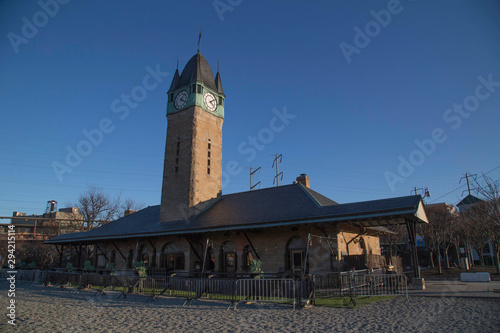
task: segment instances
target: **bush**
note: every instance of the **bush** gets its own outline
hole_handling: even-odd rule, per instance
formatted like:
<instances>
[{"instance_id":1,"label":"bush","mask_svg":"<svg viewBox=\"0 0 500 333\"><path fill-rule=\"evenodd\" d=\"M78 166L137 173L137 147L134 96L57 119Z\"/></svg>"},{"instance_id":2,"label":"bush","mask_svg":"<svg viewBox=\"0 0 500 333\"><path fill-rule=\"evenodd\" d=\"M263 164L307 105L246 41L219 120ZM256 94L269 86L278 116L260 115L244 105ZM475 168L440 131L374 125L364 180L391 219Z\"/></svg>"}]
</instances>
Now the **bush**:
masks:
<instances>
[{"instance_id":1,"label":"bush","mask_svg":"<svg viewBox=\"0 0 500 333\"><path fill-rule=\"evenodd\" d=\"M73 272L73 264L71 263L67 263L66 268L67 271L69 272Z\"/></svg>"},{"instance_id":2,"label":"bush","mask_svg":"<svg viewBox=\"0 0 500 333\"><path fill-rule=\"evenodd\" d=\"M146 271L146 267L144 266L144 262L142 261L138 262L136 262L136 271L140 277L146 277L147 275Z\"/></svg>"},{"instance_id":3,"label":"bush","mask_svg":"<svg viewBox=\"0 0 500 333\"><path fill-rule=\"evenodd\" d=\"M264 273L261 267L262 263L260 260L258 260L254 259L251 263L250 268L250 272L256 274L260 274L254 277L257 279L263 278L261 274Z\"/></svg>"},{"instance_id":4,"label":"bush","mask_svg":"<svg viewBox=\"0 0 500 333\"><path fill-rule=\"evenodd\" d=\"M94 271L95 269L95 267L91 265L91 263L89 260L85 261L84 266L84 267L83 271L85 272Z\"/></svg>"}]
</instances>

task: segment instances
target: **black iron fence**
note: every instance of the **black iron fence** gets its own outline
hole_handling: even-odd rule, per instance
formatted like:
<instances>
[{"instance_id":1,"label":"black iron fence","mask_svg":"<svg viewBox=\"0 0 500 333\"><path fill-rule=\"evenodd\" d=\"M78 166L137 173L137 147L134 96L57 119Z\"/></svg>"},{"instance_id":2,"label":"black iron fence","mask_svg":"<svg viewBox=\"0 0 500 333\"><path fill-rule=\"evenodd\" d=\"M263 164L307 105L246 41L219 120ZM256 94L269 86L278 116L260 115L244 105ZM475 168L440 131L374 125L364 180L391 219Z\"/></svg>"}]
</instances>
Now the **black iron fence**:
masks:
<instances>
[{"instance_id":1,"label":"black iron fence","mask_svg":"<svg viewBox=\"0 0 500 333\"><path fill-rule=\"evenodd\" d=\"M356 297L361 296L405 296L408 301L407 278L402 274L385 274L383 270L373 271L363 270L344 273L332 273L309 275L297 279L271 278L233 278L162 276L150 276L146 277L113 275L87 274L52 271L17 271L16 279L32 282L31 286L37 285L45 287L58 287L62 289L72 288L75 293L84 290L94 291L96 295L105 295L107 291L112 290L119 292L119 297L126 298L128 294L133 293L149 296L147 301L155 301L160 296L185 298L184 306L201 299L206 299L230 301L228 308L232 306L236 307L240 302L266 302L291 304L295 309L296 305L314 304L317 299L344 297L349 297L354 306ZM2 275L7 273L3 270Z\"/></svg>"}]
</instances>

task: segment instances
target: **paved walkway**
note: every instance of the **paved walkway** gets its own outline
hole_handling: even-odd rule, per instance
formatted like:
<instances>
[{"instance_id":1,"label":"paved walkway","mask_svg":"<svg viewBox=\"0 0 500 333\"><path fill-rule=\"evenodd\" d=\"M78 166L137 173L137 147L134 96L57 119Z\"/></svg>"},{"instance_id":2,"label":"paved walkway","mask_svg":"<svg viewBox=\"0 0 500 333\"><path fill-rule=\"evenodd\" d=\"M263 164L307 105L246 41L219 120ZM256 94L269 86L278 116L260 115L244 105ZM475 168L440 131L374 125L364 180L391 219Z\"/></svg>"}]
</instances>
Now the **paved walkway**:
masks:
<instances>
[{"instance_id":1,"label":"paved walkway","mask_svg":"<svg viewBox=\"0 0 500 333\"><path fill-rule=\"evenodd\" d=\"M482 298L500 298L500 281L482 282L465 282L450 280L433 281L425 280L426 290L408 290L409 295L414 296L445 297L459 297Z\"/></svg>"}]
</instances>

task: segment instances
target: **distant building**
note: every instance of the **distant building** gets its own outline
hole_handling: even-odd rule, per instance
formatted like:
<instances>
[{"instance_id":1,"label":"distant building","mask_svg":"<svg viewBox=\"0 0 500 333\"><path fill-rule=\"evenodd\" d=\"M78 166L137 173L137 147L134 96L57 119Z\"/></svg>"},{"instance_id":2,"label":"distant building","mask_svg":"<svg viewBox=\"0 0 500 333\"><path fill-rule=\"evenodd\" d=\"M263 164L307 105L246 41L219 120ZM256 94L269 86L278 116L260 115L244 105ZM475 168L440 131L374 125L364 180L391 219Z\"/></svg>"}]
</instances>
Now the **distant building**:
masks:
<instances>
[{"instance_id":1,"label":"distant building","mask_svg":"<svg viewBox=\"0 0 500 333\"><path fill-rule=\"evenodd\" d=\"M57 202L53 200L48 202L47 208L45 213L38 215L26 215L26 213L14 211L12 217L10 224L15 226L16 238L22 240L47 240L61 234L77 232L83 220L83 216L79 213L79 209L76 207L70 207L57 210Z\"/></svg>"},{"instance_id":2,"label":"distant building","mask_svg":"<svg viewBox=\"0 0 500 333\"><path fill-rule=\"evenodd\" d=\"M82 247L94 250L93 262L96 267L105 269L111 262L116 269L133 269L136 262L142 261L147 267L164 273L173 271L186 273L205 272L223 276L248 273L252 260L261 259L263 271L289 277L307 273L337 271L347 268L376 268L384 265L380 252L379 235L385 232L384 225L408 224L413 231L417 223L426 223L427 219L420 195L346 204L340 204L311 189L309 177L301 175L294 184L232 194L222 194L222 126L224 119L225 96L219 72L214 76L206 59L199 51L187 63L181 74L176 70L167 95L167 128L161 205L149 207L87 232L60 235L46 243L56 245L60 254L59 265L65 267L68 256L75 267L81 267L88 254Z\"/></svg>"}]
</instances>

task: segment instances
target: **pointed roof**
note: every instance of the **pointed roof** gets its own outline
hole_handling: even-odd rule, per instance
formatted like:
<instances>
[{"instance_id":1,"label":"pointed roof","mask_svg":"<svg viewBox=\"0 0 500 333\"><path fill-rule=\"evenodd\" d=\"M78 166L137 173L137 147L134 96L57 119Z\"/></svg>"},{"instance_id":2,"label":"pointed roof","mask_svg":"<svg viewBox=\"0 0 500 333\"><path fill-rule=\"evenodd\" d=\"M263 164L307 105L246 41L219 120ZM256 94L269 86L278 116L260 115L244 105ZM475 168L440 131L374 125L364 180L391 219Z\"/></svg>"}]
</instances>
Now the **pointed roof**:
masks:
<instances>
[{"instance_id":1,"label":"pointed roof","mask_svg":"<svg viewBox=\"0 0 500 333\"><path fill-rule=\"evenodd\" d=\"M218 92L222 94L224 94L222 85L220 75L218 70L215 78L215 84Z\"/></svg>"},{"instance_id":2,"label":"pointed roof","mask_svg":"<svg viewBox=\"0 0 500 333\"><path fill-rule=\"evenodd\" d=\"M170 90L178 89L177 88L190 85L192 83L198 82L202 82L209 88L215 91L219 91L215 82L213 73L212 72L210 66L204 56L198 51L188 62L184 68L175 87L171 86Z\"/></svg>"},{"instance_id":3,"label":"pointed roof","mask_svg":"<svg viewBox=\"0 0 500 333\"><path fill-rule=\"evenodd\" d=\"M178 69L176 69L172 82L170 86L169 91L175 90L177 88L179 79L179 73Z\"/></svg>"}]
</instances>

